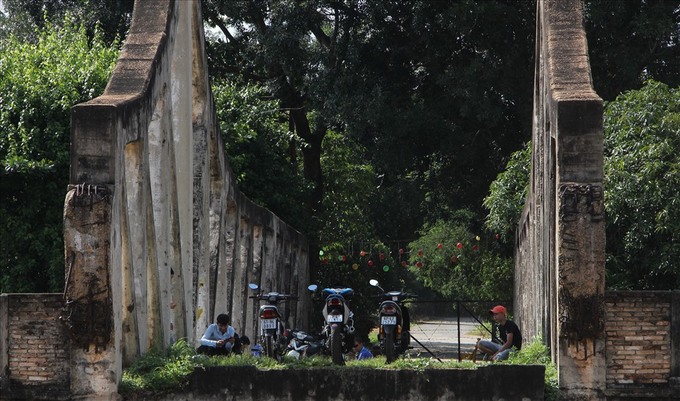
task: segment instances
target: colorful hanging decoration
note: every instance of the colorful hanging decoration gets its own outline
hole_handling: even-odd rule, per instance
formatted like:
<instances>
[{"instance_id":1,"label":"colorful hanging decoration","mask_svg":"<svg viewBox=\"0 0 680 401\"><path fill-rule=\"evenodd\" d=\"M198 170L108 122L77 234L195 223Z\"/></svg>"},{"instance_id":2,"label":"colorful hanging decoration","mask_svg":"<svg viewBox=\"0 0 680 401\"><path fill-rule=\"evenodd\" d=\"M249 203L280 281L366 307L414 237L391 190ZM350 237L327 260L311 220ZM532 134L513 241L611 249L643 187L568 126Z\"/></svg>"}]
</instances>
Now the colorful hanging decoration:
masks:
<instances>
[{"instance_id":1,"label":"colorful hanging decoration","mask_svg":"<svg viewBox=\"0 0 680 401\"><path fill-rule=\"evenodd\" d=\"M458 249L462 249L463 248L463 244L460 242L459 241L456 245L456 246Z\"/></svg>"},{"instance_id":2,"label":"colorful hanging decoration","mask_svg":"<svg viewBox=\"0 0 680 401\"><path fill-rule=\"evenodd\" d=\"M363 250L360 251L360 256L362 257L366 256L367 252Z\"/></svg>"},{"instance_id":3,"label":"colorful hanging decoration","mask_svg":"<svg viewBox=\"0 0 680 401\"><path fill-rule=\"evenodd\" d=\"M373 267L374 263L372 259L371 258L368 262L368 266L371 267Z\"/></svg>"},{"instance_id":4,"label":"colorful hanging decoration","mask_svg":"<svg viewBox=\"0 0 680 401\"><path fill-rule=\"evenodd\" d=\"M386 265L384 266L383 267L383 271L387 272L388 271L390 270L390 267Z\"/></svg>"},{"instance_id":5,"label":"colorful hanging decoration","mask_svg":"<svg viewBox=\"0 0 680 401\"><path fill-rule=\"evenodd\" d=\"M422 268L423 265L421 261L419 261L416 263L416 267L421 268Z\"/></svg>"},{"instance_id":6,"label":"colorful hanging decoration","mask_svg":"<svg viewBox=\"0 0 680 401\"><path fill-rule=\"evenodd\" d=\"M402 261L401 263L402 267L407 267L408 264L407 261Z\"/></svg>"},{"instance_id":7,"label":"colorful hanging decoration","mask_svg":"<svg viewBox=\"0 0 680 401\"><path fill-rule=\"evenodd\" d=\"M360 266L356 263L354 263L353 265L352 263L352 268L353 270L357 270L359 267Z\"/></svg>"}]
</instances>

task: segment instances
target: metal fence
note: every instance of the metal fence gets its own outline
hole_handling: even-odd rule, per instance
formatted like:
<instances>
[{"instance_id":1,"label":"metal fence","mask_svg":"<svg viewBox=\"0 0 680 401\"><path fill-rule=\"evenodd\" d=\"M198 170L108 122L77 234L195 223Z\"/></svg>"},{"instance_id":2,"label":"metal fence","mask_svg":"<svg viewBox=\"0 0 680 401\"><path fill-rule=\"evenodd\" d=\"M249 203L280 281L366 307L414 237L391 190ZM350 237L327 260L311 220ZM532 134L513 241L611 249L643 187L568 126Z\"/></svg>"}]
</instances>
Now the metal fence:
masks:
<instances>
[{"instance_id":1,"label":"metal fence","mask_svg":"<svg viewBox=\"0 0 680 401\"><path fill-rule=\"evenodd\" d=\"M412 349L413 353L426 353L439 360L446 359L456 359L460 361L472 354L479 339L489 339L493 341L500 342L497 328L489 311L494 305L512 305L511 301L503 300L467 300L456 299L452 300L418 300L410 303ZM512 315L511 307L508 307L509 314Z\"/></svg>"}]
</instances>

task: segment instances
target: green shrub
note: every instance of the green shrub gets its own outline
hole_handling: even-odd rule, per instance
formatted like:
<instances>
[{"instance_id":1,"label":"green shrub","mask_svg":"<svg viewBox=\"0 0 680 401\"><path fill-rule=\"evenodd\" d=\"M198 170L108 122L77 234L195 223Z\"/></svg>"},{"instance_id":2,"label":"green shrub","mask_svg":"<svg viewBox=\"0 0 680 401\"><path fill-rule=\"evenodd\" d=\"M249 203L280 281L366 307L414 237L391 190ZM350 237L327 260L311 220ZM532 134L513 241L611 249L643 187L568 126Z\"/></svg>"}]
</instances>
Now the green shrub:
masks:
<instances>
[{"instance_id":1,"label":"green shrub","mask_svg":"<svg viewBox=\"0 0 680 401\"><path fill-rule=\"evenodd\" d=\"M539 364L545 366L545 401L556 401L560 399L558 377L557 367L551 360L549 350L540 337L536 337L530 342L523 344L522 349L518 352L512 353L507 362L511 364L531 365Z\"/></svg>"},{"instance_id":2,"label":"green shrub","mask_svg":"<svg viewBox=\"0 0 680 401\"><path fill-rule=\"evenodd\" d=\"M328 356L320 355L302 359L284 358L280 362L268 357L256 357L249 355L216 356L210 357L198 353L184 340L180 340L164 352L152 351L141 357L132 365L124 371L119 389L120 394L160 393L172 391L181 391L187 388L194 370L210 366L253 366L259 369L305 369L324 368L343 369L362 368L422 371L428 369L475 369L489 364L469 361L439 361L433 358L417 357L400 358L388 365L384 356L363 360L348 360L345 366L334 365ZM546 400L558 400L557 369L551 361L546 347L539 339L526 344L520 352L514 354L506 363L515 364L541 364L546 366Z\"/></svg>"}]
</instances>

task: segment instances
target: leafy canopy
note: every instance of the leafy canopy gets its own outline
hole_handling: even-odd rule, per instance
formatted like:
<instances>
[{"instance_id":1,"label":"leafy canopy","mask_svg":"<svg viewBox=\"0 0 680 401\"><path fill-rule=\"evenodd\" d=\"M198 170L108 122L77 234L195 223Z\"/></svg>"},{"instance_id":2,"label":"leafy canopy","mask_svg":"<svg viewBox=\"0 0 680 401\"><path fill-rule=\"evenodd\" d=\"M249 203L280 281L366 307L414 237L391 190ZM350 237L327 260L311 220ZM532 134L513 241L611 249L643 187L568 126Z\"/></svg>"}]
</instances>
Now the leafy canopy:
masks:
<instances>
[{"instance_id":1,"label":"leafy canopy","mask_svg":"<svg viewBox=\"0 0 680 401\"><path fill-rule=\"evenodd\" d=\"M513 268L512 259L503 255L499 237L478 232L475 228L474 213L467 211L460 211L449 220L442 220L424 226L418 239L409 244L409 258L411 271L429 288L448 298L475 300L512 299L513 289Z\"/></svg>"},{"instance_id":2,"label":"leafy canopy","mask_svg":"<svg viewBox=\"0 0 680 401\"><path fill-rule=\"evenodd\" d=\"M607 278L609 287L625 289L671 289L680 287L680 267L677 262L680 258L680 201L676 198L680 184L680 90L655 81L648 81L641 90L625 92L607 105L605 111L605 203L607 214Z\"/></svg>"},{"instance_id":3,"label":"leafy canopy","mask_svg":"<svg viewBox=\"0 0 680 401\"><path fill-rule=\"evenodd\" d=\"M677 234L680 230L680 203L677 199L677 189L680 185L680 115L680 90L650 79L641 89L626 92L606 104L604 115L604 153L606 228L606 286L612 289L671 289L680 287L680 268L676 262L680 256L680 240ZM485 225L500 232L514 232L517 227L524 202L523 198L529 181L528 167L531 163L531 155L528 147L512 156L505 171L492 184L484 204L490 210Z\"/></svg>"},{"instance_id":4,"label":"leafy canopy","mask_svg":"<svg viewBox=\"0 0 680 401\"><path fill-rule=\"evenodd\" d=\"M103 91L118 54L118 47L105 45L99 33L93 38L88 37L84 28L67 20L61 27L47 22L44 29L35 31L36 40L30 42L13 35L0 40L0 228L0 292L55 292L63 290L64 280L63 230L62 212L68 179L71 106L99 95Z\"/></svg>"}]
</instances>

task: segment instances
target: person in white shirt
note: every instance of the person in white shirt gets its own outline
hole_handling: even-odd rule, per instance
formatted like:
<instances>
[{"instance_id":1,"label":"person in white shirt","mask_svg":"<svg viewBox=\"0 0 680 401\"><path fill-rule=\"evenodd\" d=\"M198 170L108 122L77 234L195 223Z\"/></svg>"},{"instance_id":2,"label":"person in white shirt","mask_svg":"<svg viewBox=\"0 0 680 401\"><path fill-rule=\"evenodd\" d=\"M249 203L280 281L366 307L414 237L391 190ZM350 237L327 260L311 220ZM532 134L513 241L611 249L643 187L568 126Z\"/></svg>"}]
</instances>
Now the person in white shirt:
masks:
<instances>
[{"instance_id":1,"label":"person in white shirt","mask_svg":"<svg viewBox=\"0 0 680 401\"><path fill-rule=\"evenodd\" d=\"M197 352L211 356L216 355L229 355L236 341L236 334L234 328L230 324L230 319L228 314L221 314L217 316L216 323L209 325L201 339L201 345L198 347Z\"/></svg>"}]
</instances>

